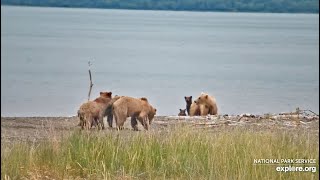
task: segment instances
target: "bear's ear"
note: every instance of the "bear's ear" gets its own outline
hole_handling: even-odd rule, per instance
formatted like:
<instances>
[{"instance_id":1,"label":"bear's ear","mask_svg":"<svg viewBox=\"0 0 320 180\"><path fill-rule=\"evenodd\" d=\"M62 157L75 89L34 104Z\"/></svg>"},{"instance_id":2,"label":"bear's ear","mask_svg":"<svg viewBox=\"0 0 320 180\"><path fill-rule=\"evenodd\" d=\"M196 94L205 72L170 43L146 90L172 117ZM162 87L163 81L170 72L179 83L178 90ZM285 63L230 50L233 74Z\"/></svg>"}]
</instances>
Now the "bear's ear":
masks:
<instances>
[{"instance_id":1,"label":"bear's ear","mask_svg":"<svg viewBox=\"0 0 320 180\"><path fill-rule=\"evenodd\" d=\"M192 96L190 96L190 99L192 99Z\"/></svg>"},{"instance_id":2,"label":"bear's ear","mask_svg":"<svg viewBox=\"0 0 320 180\"><path fill-rule=\"evenodd\" d=\"M104 94L102 93L104 92L100 92L100 95Z\"/></svg>"},{"instance_id":3,"label":"bear's ear","mask_svg":"<svg viewBox=\"0 0 320 180\"><path fill-rule=\"evenodd\" d=\"M155 113L157 110L155 107L154 109Z\"/></svg>"},{"instance_id":4,"label":"bear's ear","mask_svg":"<svg viewBox=\"0 0 320 180\"><path fill-rule=\"evenodd\" d=\"M184 96L185 99L188 99L186 98L188 97Z\"/></svg>"},{"instance_id":5,"label":"bear's ear","mask_svg":"<svg viewBox=\"0 0 320 180\"><path fill-rule=\"evenodd\" d=\"M107 94L106 92L107 96L111 97L112 96L112 92L107 92Z\"/></svg>"},{"instance_id":6,"label":"bear's ear","mask_svg":"<svg viewBox=\"0 0 320 180\"><path fill-rule=\"evenodd\" d=\"M180 109L178 110L182 111L182 109Z\"/></svg>"},{"instance_id":7,"label":"bear's ear","mask_svg":"<svg viewBox=\"0 0 320 180\"><path fill-rule=\"evenodd\" d=\"M208 99L208 95L206 95L205 98Z\"/></svg>"},{"instance_id":8,"label":"bear's ear","mask_svg":"<svg viewBox=\"0 0 320 180\"><path fill-rule=\"evenodd\" d=\"M140 99L144 101L148 102L148 99L145 97L141 97Z\"/></svg>"}]
</instances>

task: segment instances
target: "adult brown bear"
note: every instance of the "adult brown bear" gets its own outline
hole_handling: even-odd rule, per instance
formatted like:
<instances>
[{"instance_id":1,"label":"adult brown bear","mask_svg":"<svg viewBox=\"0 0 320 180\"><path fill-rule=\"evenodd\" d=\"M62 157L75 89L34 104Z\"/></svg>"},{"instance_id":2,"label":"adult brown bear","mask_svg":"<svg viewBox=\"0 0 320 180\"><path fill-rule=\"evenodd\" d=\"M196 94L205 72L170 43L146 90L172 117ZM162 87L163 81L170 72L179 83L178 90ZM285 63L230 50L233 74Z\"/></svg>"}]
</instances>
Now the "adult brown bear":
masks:
<instances>
[{"instance_id":1,"label":"adult brown bear","mask_svg":"<svg viewBox=\"0 0 320 180\"><path fill-rule=\"evenodd\" d=\"M127 117L131 117L131 125L134 130L138 130L137 123L137 118L142 125L143 125L146 130L148 130L151 123L156 113L156 109L148 102L147 98L136 98L125 96L126 97L122 97L113 104L113 112L118 130L123 128L124 122L125 122Z\"/></svg>"},{"instance_id":2,"label":"adult brown bear","mask_svg":"<svg viewBox=\"0 0 320 180\"><path fill-rule=\"evenodd\" d=\"M87 128L85 129L90 129L95 121L98 125L99 130L100 128L104 129L104 125L103 118L104 117L106 108L109 106L109 102L111 101L112 97L112 92L100 92L100 97L96 98L95 100L86 102L81 105L78 112L78 116L80 120L80 125L83 130L85 126Z\"/></svg>"},{"instance_id":3,"label":"adult brown bear","mask_svg":"<svg viewBox=\"0 0 320 180\"><path fill-rule=\"evenodd\" d=\"M219 114L218 113L218 109L217 105L216 100L213 96L211 96L206 93L201 93L201 94L197 99L196 101L195 99L196 104L200 106L200 105L204 105L208 107L209 109L209 110L208 114L213 115ZM202 114L204 113L199 112Z\"/></svg>"}]
</instances>

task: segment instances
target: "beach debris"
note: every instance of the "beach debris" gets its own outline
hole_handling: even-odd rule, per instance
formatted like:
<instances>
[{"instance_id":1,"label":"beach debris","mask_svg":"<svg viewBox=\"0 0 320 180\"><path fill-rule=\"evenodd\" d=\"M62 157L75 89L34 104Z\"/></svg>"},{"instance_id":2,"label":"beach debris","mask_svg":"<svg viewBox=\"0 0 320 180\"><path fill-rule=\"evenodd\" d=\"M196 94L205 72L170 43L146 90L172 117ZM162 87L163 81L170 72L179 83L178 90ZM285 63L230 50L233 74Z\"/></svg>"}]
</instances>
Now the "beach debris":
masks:
<instances>
[{"instance_id":1,"label":"beach debris","mask_svg":"<svg viewBox=\"0 0 320 180\"><path fill-rule=\"evenodd\" d=\"M297 110L293 112L272 113L260 114L244 113L236 115L225 114L221 115L194 116L163 116L163 118L158 119L154 122L158 122L160 119L167 122L166 125L168 126L173 125L179 123L185 124L189 124L196 127L203 128L218 128L224 126L244 126L242 127L251 126L270 129L278 128L281 129L290 129L300 127L308 129L312 127L317 122L319 122L319 117L316 113L299 109L295 109ZM175 120L179 120L178 122Z\"/></svg>"}]
</instances>

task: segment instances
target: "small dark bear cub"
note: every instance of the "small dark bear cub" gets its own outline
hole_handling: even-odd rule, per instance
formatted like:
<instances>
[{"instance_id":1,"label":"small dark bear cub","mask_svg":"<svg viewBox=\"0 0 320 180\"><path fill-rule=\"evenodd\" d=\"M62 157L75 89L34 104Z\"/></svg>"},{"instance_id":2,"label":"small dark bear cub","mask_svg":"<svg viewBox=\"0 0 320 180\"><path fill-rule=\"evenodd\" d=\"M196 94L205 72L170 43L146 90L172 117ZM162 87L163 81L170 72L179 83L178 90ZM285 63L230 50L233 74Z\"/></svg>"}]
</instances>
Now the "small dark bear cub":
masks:
<instances>
[{"instance_id":1,"label":"small dark bear cub","mask_svg":"<svg viewBox=\"0 0 320 180\"><path fill-rule=\"evenodd\" d=\"M178 115L179 116L186 116L186 109L179 109L180 111Z\"/></svg>"},{"instance_id":2,"label":"small dark bear cub","mask_svg":"<svg viewBox=\"0 0 320 180\"><path fill-rule=\"evenodd\" d=\"M186 109L189 116L190 116L190 109L192 102L192 96L185 96L184 99L185 97L186 105Z\"/></svg>"}]
</instances>

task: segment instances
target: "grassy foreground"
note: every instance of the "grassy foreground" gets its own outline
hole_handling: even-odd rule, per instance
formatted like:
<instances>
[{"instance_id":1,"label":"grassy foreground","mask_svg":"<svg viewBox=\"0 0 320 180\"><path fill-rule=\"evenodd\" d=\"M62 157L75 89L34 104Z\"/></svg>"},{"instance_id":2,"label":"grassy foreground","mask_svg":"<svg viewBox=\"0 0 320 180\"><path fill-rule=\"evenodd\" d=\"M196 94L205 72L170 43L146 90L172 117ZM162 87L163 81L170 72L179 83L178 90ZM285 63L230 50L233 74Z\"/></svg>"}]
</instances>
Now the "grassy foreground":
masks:
<instances>
[{"instance_id":1,"label":"grassy foreground","mask_svg":"<svg viewBox=\"0 0 320 180\"><path fill-rule=\"evenodd\" d=\"M188 126L178 126L166 131L133 132L115 131L109 133L78 131L71 132L70 136L66 137L59 141L54 138L38 143L29 143L23 142L8 146L2 144L1 151L1 179L19 179L23 178L32 179L77 179L81 178L90 179L318 179L319 173L319 145L318 135L310 134L305 130L285 131L257 131L241 128L224 129L216 131L201 129L195 129ZM317 159L317 172L276 172L276 165L253 165L253 159Z\"/></svg>"}]
</instances>

